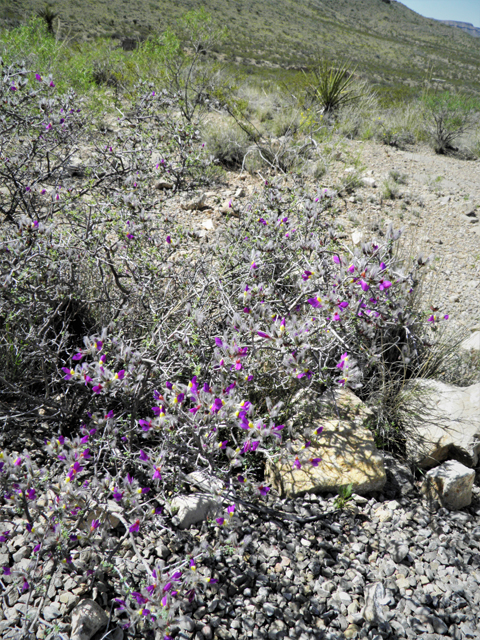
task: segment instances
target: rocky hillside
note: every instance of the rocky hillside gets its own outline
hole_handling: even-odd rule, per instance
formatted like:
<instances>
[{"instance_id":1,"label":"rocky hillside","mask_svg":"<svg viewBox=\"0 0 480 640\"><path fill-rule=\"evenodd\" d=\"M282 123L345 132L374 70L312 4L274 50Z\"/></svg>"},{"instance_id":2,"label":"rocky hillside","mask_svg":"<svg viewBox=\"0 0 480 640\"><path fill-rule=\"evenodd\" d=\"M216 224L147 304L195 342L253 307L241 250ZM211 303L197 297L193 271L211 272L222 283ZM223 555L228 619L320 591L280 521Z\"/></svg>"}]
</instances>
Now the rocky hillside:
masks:
<instances>
[{"instance_id":1,"label":"rocky hillside","mask_svg":"<svg viewBox=\"0 0 480 640\"><path fill-rule=\"evenodd\" d=\"M442 23L451 26L461 29L470 35L476 37L480 37L480 28L474 26L473 24L469 23L455 21L443 20Z\"/></svg>"},{"instance_id":2,"label":"rocky hillside","mask_svg":"<svg viewBox=\"0 0 480 640\"><path fill-rule=\"evenodd\" d=\"M85 39L101 36L121 39L127 37L141 39L168 26L187 10L203 6L229 29L229 36L218 52L228 60L253 66L282 67L303 67L317 54L335 59L352 59L359 71L374 81L390 84L422 85L431 73L445 82L447 87L467 87L471 90L480 91L477 69L480 62L480 42L461 30L435 20L424 18L399 2L385 2L381 0L304 0L294 3L290 0L239 0L233 3L228 0L177 0L140 0L132 4L122 0L88 2L67 1L52 3L52 10L59 14L53 25L59 37ZM0 0L0 22L7 26L18 25L44 7L44 0Z\"/></svg>"}]
</instances>

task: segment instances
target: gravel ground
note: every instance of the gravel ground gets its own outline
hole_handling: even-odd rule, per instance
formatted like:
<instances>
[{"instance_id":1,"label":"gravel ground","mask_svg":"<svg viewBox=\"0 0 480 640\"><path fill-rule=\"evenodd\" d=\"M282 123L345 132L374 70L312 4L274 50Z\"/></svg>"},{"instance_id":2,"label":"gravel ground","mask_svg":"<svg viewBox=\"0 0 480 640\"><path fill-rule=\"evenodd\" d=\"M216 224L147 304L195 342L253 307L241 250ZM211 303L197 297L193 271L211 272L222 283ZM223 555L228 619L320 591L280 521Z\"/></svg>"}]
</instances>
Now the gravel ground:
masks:
<instances>
[{"instance_id":1,"label":"gravel ground","mask_svg":"<svg viewBox=\"0 0 480 640\"><path fill-rule=\"evenodd\" d=\"M216 553L201 564L220 581L183 608L183 617L172 633L180 640L241 640L249 638L283 639L403 638L432 640L442 637L461 639L480 637L480 487L474 487L474 500L470 507L460 512L429 512L419 499L415 480L404 467L387 455L388 482L382 495L370 498L354 496L343 510L334 509L334 496L308 495L298 500L283 500L273 495L253 511L247 507L239 507L234 528L219 528L210 522L183 532L173 529L161 538L153 531L138 540L142 555L148 559L156 556L168 564L174 563L201 542L216 542ZM54 576L42 610L45 633L36 636L47 638L54 621L67 638L70 631L68 613L82 597L91 597L108 610L112 594L109 580L100 574L92 591L87 589L87 580L80 572ZM10 588L6 576L0 632L2 638L17 638L15 627L27 597ZM127 543L115 561L122 572L141 578L145 570ZM11 553L18 560L29 555L19 536L0 548L2 563Z\"/></svg>"}]
</instances>

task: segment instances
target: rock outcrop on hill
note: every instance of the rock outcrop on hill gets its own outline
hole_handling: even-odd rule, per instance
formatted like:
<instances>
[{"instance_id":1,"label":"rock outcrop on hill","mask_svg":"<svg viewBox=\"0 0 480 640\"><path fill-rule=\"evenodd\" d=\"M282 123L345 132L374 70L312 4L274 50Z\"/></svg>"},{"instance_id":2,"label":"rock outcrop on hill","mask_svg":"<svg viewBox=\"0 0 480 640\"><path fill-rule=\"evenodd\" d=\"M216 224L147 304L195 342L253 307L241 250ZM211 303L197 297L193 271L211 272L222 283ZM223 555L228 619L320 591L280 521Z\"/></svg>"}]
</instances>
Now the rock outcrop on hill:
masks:
<instances>
[{"instance_id":1,"label":"rock outcrop on hill","mask_svg":"<svg viewBox=\"0 0 480 640\"><path fill-rule=\"evenodd\" d=\"M454 26L475 37L480 37L480 28L475 27L473 24L464 22L445 20L439 21L450 26Z\"/></svg>"}]
</instances>

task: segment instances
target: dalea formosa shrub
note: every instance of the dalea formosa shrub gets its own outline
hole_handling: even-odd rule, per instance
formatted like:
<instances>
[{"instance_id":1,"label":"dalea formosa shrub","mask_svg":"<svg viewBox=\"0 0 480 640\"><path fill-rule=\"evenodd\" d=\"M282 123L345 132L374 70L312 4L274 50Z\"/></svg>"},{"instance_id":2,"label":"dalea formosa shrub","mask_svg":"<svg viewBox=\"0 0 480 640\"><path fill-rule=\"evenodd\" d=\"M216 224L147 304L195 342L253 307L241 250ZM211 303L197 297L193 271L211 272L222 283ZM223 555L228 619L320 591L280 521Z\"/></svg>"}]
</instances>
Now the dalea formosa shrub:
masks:
<instances>
[{"instance_id":1,"label":"dalea formosa shrub","mask_svg":"<svg viewBox=\"0 0 480 640\"><path fill-rule=\"evenodd\" d=\"M353 249L342 243L328 221L335 203L329 190L308 194L267 184L222 234L199 246L197 235L163 214L163 202L152 188L153 180L167 177L177 191L205 179L209 164L195 128L175 109L175 98L140 85L128 117L120 119L116 132L93 131L75 96L57 96L53 80L11 68L3 77L0 128L0 172L3 182L0 236L1 402L6 421L20 433L42 422L48 434L41 450L18 450L13 440L0 456L2 544L21 536L31 555L17 564L2 566L3 580L28 596L21 624L25 634L34 632L52 578L67 574L88 576L92 589L100 573L115 593L112 616L130 633L158 629L166 636L185 605L222 578L207 561L216 546L203 544L170 566L139 554L136 540L153 531L158 539L171 528L170 503L182 489L186 473L201 471L216 482L219 511L208 526L237 528L238 505L262 499L271 490L261 477L265 461L283 458L296 468L321 463L309 453L311 444L321 441L321 428L296 433L291 426L299 390L312 400L330 388L377 389L415 365L429 346L424 337L440 318L422 316L415 308L415 291L424 262L421 258L407 269L395 257L399 233L389 228L381 244L371 240ZM126 573L117 561L127 540L143 571ZM88 150L81 171L71 172L72 156L80 146Z\"/></svg>"}]
</instances>

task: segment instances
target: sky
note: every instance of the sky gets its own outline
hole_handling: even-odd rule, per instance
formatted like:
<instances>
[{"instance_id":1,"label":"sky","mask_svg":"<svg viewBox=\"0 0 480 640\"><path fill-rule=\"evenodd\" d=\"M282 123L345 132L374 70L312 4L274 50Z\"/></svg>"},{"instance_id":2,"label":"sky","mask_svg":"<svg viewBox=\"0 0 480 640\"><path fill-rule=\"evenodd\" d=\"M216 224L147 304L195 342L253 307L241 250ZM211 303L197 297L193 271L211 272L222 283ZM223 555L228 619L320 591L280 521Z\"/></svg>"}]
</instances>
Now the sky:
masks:
<instances>
[{"instance_id":1,"label":"sky","mask_svg":"<svg viewBox=\"0 0 480 640\"><path fill-rule=\"evenodd\" d=\"M472 23L475 27L480 27L480 0L400 0L404 5L425 17L443 20L451 20Z\"/></svg>"}]
</instances>

